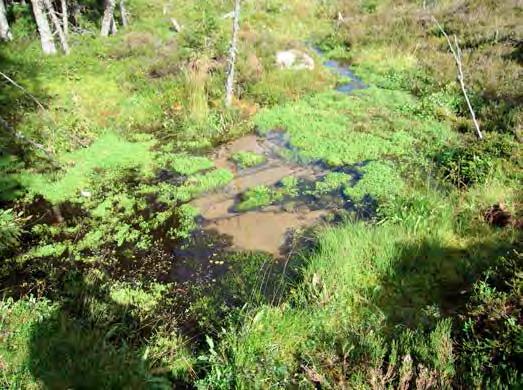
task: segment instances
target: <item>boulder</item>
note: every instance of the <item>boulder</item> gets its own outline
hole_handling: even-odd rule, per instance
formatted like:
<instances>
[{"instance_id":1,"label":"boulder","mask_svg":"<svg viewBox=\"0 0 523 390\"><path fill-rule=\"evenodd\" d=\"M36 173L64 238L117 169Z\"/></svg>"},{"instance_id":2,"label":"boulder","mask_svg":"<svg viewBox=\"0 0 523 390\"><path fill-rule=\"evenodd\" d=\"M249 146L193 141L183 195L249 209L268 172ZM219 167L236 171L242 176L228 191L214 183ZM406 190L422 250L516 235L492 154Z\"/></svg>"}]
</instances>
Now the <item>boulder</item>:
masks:
<instances>
[{"instance_id":1,"label":"boulder","mask_svg":"<svg viewBox=\"0 0 523 390\"><path fill-rule=\"evenodd\" d=\"M278 51L276 54L276 65L282 69L290 69L299 70L304 69L313 70L315 65L313 58L304 52L296 49L290 49L292 50Z\"/></svg>"}]
</instances>

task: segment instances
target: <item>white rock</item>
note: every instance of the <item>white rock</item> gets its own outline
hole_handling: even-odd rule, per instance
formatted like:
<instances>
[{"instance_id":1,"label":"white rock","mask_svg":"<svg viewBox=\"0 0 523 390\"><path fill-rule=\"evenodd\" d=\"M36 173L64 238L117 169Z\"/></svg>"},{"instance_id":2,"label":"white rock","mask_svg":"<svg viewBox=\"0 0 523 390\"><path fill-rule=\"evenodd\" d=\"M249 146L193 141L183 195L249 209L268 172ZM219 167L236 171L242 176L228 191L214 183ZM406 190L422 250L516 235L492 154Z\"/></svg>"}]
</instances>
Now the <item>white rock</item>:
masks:
<instances>
[{"instance_id":1,"label":"white rock","mask_svg":"<svg viewBox=\"0 0 523 390\"><path fill-rule=\"evenodd\" d=\"M92 195L90 191L85 190L81 190L80 193L81 196L86 197L91 197L91 195Z\"/></svg>"},{"instance_id":2,"label":"white rock","mask_svg":"<svg viewBox=\"0 0 523 390\"><path fill-rule=\"evenodd\" d=\"M295 49L290 49L292 50L278 51L276 54L276 62L277 66L283 69L290 69L299 70L304 69L313 70L315 65L313 58L307 54L299 50Z\"/></svg>"}]
</instances>

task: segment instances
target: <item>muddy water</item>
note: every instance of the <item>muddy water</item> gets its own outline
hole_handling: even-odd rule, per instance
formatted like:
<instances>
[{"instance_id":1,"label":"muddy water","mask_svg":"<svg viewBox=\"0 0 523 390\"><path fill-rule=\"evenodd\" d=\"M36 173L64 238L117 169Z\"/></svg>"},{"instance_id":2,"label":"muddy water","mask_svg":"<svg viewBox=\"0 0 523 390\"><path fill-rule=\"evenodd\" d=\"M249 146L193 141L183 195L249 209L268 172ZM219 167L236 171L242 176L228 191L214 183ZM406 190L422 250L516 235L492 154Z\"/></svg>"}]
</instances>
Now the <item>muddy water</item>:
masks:
<instances>
[{"instance_id":1,"label":"muddy water","mask_svg":"<svg viewBox=\"0 0 523 390\"><path fill-rule=\"evenodd\" d=\"M298 153L289 146L284 132L274 131L263 136L249 135L223 145L214 151L212 158L216 167L230 169L235 175L231 183L219 191L206 194L192 201L191 204L200 210L199 226L188 241L175 249L173 254L175 259L171 273L173 280L193 283L200 279L211 282L229 270L227 255L228 251L263 251L279 259L292 252L297 232L335 217L343 210L348 210L359 218L370 218L376 205L372 199L366 199L361 205L352 203L350 199L346 199L341 190L335 190L323 195L311 195L310 189L314 188L314 184L329 172L338 171L352 176L352 186L362 177L358 168L365 164L364 162L351 167L342 167L332 170L320 164L303 165L292 161L288 156ZM298 178L303 185L299 196L289 199L284 199L276 204L244 212L238 212L236 206L245 192L253 187L263 185L271 187L278 187L282 179L291 176ZM348 94L356 90L368 87L344 64L330 59L323 64L333 72L343 77L344 81L336 87L337 91ZM240 151L257 153L264 156L266 161L258 166L246 169L239 169L230 157Z\"/></svg>"},{"instance_id":2,"label":"muddy water","mask_svg":"<svg viewBox=\"0 0 523 390\"><path fill-rule=\"evenodd\" d=\"M230 169L235 175L233 181L219 192L205 195L191 202L201 211L201 232L210 232L226 237L230 240L230 248L238 250L261 250L278 257L289 251L289 239L295 231L314 225L341 208L350 208L340 194L325 194L324 199L313 197L283 204L269 206L259 209L240 213L235 210L235 206L243 193L249 189L259 185L272 186L277 185L283 178L292 176L312 184L330 171L317 165L300 165L281 157L283 150L289 151L284 132L274 131L263 137L255 135L248 135L224 145L217 149L212 157L216 167ZM337 86L336 90L348 94L355 90L368 87L349 68L346 64L332 59L323 63L330 70L348 80ZM247 169L239 169L230 158L239 151L252 152L265 156L266 162L259 166ZM359 179L359 172L350 170L354 180Z\"/></svg>"},{"instance_id":3,"label":"muddy water","mask_svg":"<svg viewBox=\"0 0 523 390\"><path fill-rule=\"evenodd\" d=\"M245 250L260 250L278 256L283 253L287 239L291 233L297 229L310 226L330 212L322 209L312 210L308 207L301 207L290 210L285 210L282 205L265 207L261 209L239 213L233 208L243 193L253 187L261 185L272 186L277 184L284 178L290 176L309 181L314 181L322 177L327 172L315 166L300 166L281 157L282 146L281 137L272 133L269 137L264 138L253 135L246 136L221 147L216 151L213 157L216 166L229 169L235 173L235 177L231 183L219 192L206 195L195 200L191 203L200 210L202 218L201 226L204 230L217 232L223 235L230 236L232 240L232 249ZM247 169L239 169L231 160L231 156L238 151L247 151L265 155L266 162L259 166Z\"/></svg>"}]
</instances>

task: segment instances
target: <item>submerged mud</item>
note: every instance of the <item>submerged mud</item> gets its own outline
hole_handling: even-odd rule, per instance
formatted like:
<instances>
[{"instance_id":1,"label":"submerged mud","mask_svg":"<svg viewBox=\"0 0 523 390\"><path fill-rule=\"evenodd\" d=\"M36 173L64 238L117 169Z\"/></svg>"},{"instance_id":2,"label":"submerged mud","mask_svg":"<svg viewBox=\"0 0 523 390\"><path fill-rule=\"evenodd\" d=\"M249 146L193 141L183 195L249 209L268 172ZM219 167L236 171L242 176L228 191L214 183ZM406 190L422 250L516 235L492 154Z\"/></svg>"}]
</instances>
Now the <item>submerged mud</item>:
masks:
<instances>
[{"instance_id":1,"label":"submerged mud","mask_svg":"<svg viewBox=\"0 0 523 390\"><path fill-rule=\"evenodd\" d=\"M221 147L214 153L214 161L217 166L230 169L236 175L231 183L218 192L207 194L192 201L192 205L198 208L201 214L200 226L203 231L216 233L230 238L230 248L236 250L263 251L277 257L287 254L290 249L289 241L297 230L302 230L333 217L338 211L350 209L353 205L338 188L319 194L314 193L315 183L322 180L328 173L339 172L347 175L353 185L361 176L356 167L329 168L319 163L305 165L284 157L286 149L282 133L272 133L265 137L250 135L239 139ZM299 180L299 187L294 196L284 196L276 202L247 211L239 212L237 206L245 192L257 186L280 187L282 180L289 177L293 177ZM265 162L258 166L246 169L239 169L230 157L238 151L254 152L265 156Z\"/></svg>"}]
</instances>

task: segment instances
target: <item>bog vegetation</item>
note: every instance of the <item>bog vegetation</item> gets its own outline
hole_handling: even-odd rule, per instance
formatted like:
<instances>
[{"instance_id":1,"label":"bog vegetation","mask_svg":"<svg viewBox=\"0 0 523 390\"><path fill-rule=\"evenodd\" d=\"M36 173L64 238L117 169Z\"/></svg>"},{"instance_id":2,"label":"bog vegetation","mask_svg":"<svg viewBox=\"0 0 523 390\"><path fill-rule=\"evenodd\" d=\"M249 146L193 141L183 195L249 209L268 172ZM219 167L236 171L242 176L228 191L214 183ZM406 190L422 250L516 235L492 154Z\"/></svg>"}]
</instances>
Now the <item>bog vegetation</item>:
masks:
<instances>
[{"instance_id":1,"label":"bog vegetation","mask_svg":"<svg viewBox=\"0 0 523 390\"><path fill-rule=\"evenodd\" d=\"M0 0L0 321L0 388L290 388L518 388L523 386L523 298L521 133L523 121L522 34L523 9L519 0L241 0L232 105L224 107L235 1L162 1ZM234 178L268 165L265 154L237 150L227 164L219 164L212 153L215 147L254 132L265 138L276 131L283 139L279 157L299 165L321 167L326 173L312 182L289 175L276 183L254 185L239 194L234 213L262 211L276 204L318 203L326 193L338 206L321 222L291 234L300 247L281 258L259 251L243 251L230 246L230 238L203 231L200 212L192 200L212 192L227 192ZM286 50L311 56L315 67L278 67L275 53ZM457 66L445 35L460 48L467 98L457 78ZM335 59L352 72L340 75L322 64ZM466 98L470 99L484 139L478 139ZM363 87L343 92L353 73Z\"/></svg>"}]
</instances>

